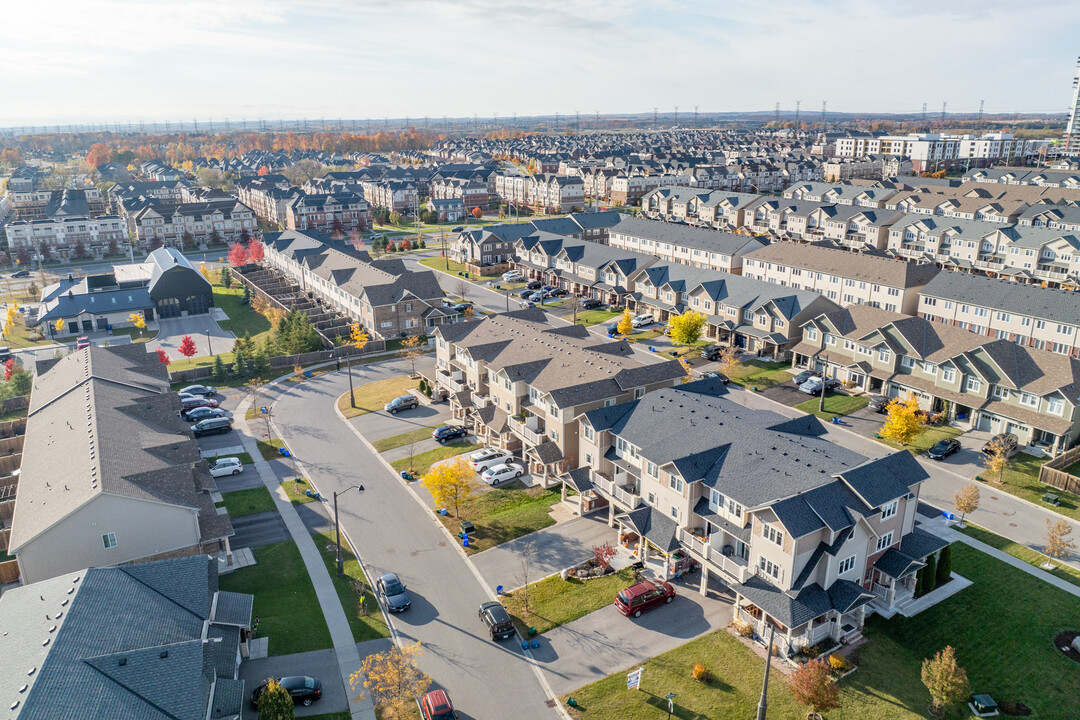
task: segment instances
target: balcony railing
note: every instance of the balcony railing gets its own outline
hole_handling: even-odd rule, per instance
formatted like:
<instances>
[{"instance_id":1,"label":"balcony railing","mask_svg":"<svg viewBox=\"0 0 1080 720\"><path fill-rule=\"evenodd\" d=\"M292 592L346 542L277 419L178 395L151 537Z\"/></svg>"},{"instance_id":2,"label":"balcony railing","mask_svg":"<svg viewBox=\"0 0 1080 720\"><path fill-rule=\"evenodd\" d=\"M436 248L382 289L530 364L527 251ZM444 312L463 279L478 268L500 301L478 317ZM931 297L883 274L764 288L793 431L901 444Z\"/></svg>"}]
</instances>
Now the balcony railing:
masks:
<instances>
[{"instance_id":1,"label":"balcony railing","mask_svg":"<svg viewBox=\"0 0 1080 720\"><path fill-rule=\"evenodd\" d=\"M455 394L467 390L469 387L464 379L459 380L451 378L448 383L451 389Z\"/></svg>"},{"instance_id":2,"label":"balcony railing","mask_svg":"<svg viewBox=\"0 0 1080 720\"><path fill-rule=\"evenodd\" d=\"M534 430L528 427L525 422L514 418L510 418L509 423L512 431L534 446L542 443L545 438L543 427Z\"/></svg>"},{"instance_id":3,"label":"balcony railing","mask_svg":"<svg viewBox=\"0 0 1080 720\"><path fill-rule=\"evenodd\" d=\"M736 582L742 583L752 574L747 560L733 555L723 555L721 543L724 535L716 534L707 538L701 538L684 529L680 529L678 537L681 543L703 560L708 561L714 568L721 571Z\"/></svg>"},{"instance_id":4,"label":"balcony railing","mask_svg":"<svg viewBox=\"0 0 1080 720\"><path fill-rule=\"evenodd\" d=\"M600 473L593 472L593 484L610 497L615 499L631 509L635 509L642 504L642 499L635 491L630 488L617 485L614 480Z\"/></svg>"}]
</instances>

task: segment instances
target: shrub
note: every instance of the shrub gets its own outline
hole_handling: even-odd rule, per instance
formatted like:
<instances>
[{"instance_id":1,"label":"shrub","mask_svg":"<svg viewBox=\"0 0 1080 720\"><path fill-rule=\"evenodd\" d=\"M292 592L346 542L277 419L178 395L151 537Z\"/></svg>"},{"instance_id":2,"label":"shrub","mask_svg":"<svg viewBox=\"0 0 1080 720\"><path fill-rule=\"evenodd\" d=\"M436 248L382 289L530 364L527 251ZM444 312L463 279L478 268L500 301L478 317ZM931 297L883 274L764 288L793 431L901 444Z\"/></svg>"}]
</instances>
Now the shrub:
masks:
<instances>
[{"instance_id":1,"label":"shrub","mask_svg":"<svg viewBox=\"0 0 1080 720\"><path fill-rule=\"evenodd\" d=\"M692 677L693 679L703 683L709 683L712 679L712 674L707 669L704 664L698 663L694 665L692 672Z\"/></svg>"},{"instance_id":2,"label":"shrub","mask_svg":"<svg viewBox=\"0 0 1080 720\"><path fill-rule=\"evenodd\" d=\"M737 633L742 637L746 638L750 638L753 636L754 632L753 626L741 620L735 620L733 624Z\"/></svg>"},{"instance_id":3,"label":"shrub","mask_svg":"<svg viewBox=\"0 0 1080 720\"><path fill-rule=\"evenodd\" d=\"M835 653L828 656L828 664L831 669L839 673L846 672L852 668L852 664L844 657Z\"/></svg>"}]
</instances>

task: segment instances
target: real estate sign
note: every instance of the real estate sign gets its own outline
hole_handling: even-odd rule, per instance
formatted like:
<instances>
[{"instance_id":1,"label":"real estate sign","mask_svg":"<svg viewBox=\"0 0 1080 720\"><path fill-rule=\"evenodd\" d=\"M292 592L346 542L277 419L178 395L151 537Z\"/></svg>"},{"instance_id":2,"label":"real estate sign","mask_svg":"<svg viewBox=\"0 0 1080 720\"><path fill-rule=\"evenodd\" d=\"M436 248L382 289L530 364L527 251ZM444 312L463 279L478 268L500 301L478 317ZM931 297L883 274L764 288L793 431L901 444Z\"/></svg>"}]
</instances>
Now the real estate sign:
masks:
<instances>
[{"instance_id":1,"label":"real estate sign","mask_svg":"<svg viewBox=\"0 0 1080 720\"><path fill-rule=\"evenodd\" d=\"M630 690L636 689L640 690L641 679L643 668L638 668L638 669L627 674L627 689Z\"/></svg>"}]
</instances>

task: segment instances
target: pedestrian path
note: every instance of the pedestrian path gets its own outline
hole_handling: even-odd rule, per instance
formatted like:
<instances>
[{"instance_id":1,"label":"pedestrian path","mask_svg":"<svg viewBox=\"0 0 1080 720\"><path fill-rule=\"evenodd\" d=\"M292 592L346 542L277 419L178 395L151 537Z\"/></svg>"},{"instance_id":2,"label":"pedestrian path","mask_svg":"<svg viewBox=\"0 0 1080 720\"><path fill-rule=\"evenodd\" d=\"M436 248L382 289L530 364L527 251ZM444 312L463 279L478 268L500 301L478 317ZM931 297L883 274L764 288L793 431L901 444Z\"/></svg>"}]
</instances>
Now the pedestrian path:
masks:
<instances>
[{"instance_id":1,"label":"pedestrian path","mask_svg":"<svg viewBox=\"0 0 1080 720\"><path fill-rule=\"evenodd\" d=\"M208 458L229 455L235 455L249 451L242 445L241 445L205 450L200 451L201 457Z\"/></svg>"},{"instance_id":2,"label":"pedestrian path","mask_svg":"<svg viewBox=\"0 0 1080 720\"><path fill-rule=\"evenodd\" d=\"M330 633L336 653L338 668L348 696L351 720L376 720L374 709L370 699L357 699L349 689L349 677L360 668L361 660L351 629L329 574L312 537L283 489L277 476L267 461L263 460L254 438L247 431L247 420L241 420L237 423L244 441L243 449L255 459L254 468L274 498L275 503L289 533L299 550L309 574ZM250 396L242 401L235 414L236 418L243 418L251 402Z\"/></svg>"}]
</instances>

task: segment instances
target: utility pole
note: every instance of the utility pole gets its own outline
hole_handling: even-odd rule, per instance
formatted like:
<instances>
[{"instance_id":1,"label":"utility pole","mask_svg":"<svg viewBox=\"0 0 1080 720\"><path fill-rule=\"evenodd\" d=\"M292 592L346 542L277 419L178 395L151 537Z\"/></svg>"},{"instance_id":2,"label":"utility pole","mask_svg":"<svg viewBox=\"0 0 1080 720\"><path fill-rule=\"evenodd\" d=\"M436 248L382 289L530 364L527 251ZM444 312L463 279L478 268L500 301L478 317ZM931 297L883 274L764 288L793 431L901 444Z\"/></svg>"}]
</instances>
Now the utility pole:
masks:
<instances>
[{"instance_id":1,"label":"utility pole","mask_svg":"<svg viewBox=\"0 0 1080 720\"><path fill-rule=\"evenodd\" d=\"M983 114L984 108L984 100L980 100L978 113L976 125L976 135L981 134Z\"/></svg>"},{"instance_id":2,"label":"utility pole","mask_svg":"<svg viewBox=\"0 0 1080 720\"><path fill-rule=\"evenodd\" d=\"M797 130L801 128L800 119L800 111L801 101L797 99L796 103L795 124L795 129Z\"/></svg>"},{"instance_id":3,"label":"utility pole","mask_svg":"<svg viewBox=\"0 0 1080 720\"><path fill-rule=\"evenodd\" d=\"M335 491L333 494L334 516L336 547L336 563L337 573L339 577L344 577L343 564L343 560L341 550L341 537L339 520L337 499L339 494L343 494L351 490L356 489L360 494L364 493L364 485L354 485L340 492Z\"/></svg>"},{"instance_id":4,"label":"utility pole","mask_svg":"<svg viewBox=\"0 0 1080 720\"><path fill-rule=\"evenodd\" d=\"M927 103L924 102L922 105L922 110L920 126L920 131L924 131L926 127L926 123Z\"/></svg>"},{"instance_id":5,"label":"utility pole","mask_svg":"<svg viewBox=\"0 0 1080 720\"><path fill-rule=\"evenodd\" d=\"M674 109L674 125L677 126L678 124L678 114L679 106L675 104Z\"/></svg>"},{"instance_id":6,"label":"utility pole","mask_svg":"<svg viewBox=\"0 0 1080 720\"><path fill-rule=\"evenodd\" d=\"M769 624L770 629L769 636L766 648L766 664L762 689L757 710L756 720L766 720L767 705L767 693L771 663L772 647L775 629L775 625L771 622Z\"/></svg>"},{"instance_id":7,"label":"utility pole","mask_svg":"<svg viewBox=\"0 0 1080 720\"><path fill-rule=\"evenodd\" d=\"M778 128L779 127L780 113L780 102L776 102L774 109L774 122ZM696 109L695 112L696 115Z\"/></svg>"},{"instance_id":8,"label":"utility pole","mask_svg":"<svg viewBox=\"0 0 1080 720\"><path fill-rule=\"evenodd\" d=\"M940 118L940 123L943 130L944 126L945 126L946 116L947 102L943 101L941 113Z\"/></svg>"},{"instance_id":9,"label":"utility pole","mask_svg":"<svg viewBox=\"0 0 1080 720\"><path fill-rule=\"evenodd\" d=\"M823 131L826 129L826 117L827 101L823 99L822 103L821 118L821 127Z\"/></svg>"}]
</instances>

